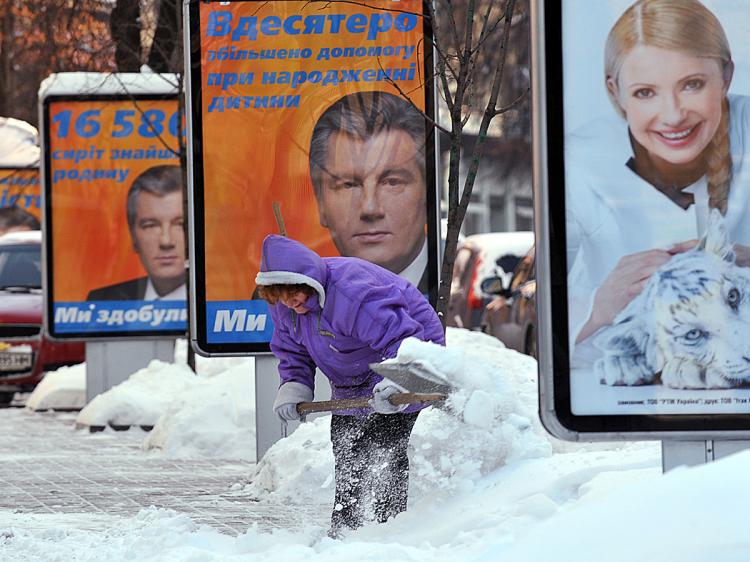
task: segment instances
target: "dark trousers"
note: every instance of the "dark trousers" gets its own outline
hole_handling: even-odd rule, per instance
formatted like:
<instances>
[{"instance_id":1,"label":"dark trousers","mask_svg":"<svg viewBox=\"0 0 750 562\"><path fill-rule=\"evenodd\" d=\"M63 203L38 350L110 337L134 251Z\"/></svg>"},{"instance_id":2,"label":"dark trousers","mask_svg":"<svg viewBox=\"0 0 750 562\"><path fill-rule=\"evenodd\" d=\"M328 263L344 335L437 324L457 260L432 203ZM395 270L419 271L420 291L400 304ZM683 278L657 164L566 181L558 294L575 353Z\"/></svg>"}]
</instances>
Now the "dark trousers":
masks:
<instances>
[{"instance_id":1,"label":"dark trousers","mask_svg":"<svg viewBox=\"0 0 750 562\"><path fill-rule=\"evenodd\" d=\"M335 481L336 489L331 529L333 533L345 528L355 529L368 520L383 522L407 508L409 465L407 449L411 432L418 416L418 412L410 414L372 414L364 418L352 416L332 415L331 426L331 438L335 463Z\"/></svg>"}]
</instances>

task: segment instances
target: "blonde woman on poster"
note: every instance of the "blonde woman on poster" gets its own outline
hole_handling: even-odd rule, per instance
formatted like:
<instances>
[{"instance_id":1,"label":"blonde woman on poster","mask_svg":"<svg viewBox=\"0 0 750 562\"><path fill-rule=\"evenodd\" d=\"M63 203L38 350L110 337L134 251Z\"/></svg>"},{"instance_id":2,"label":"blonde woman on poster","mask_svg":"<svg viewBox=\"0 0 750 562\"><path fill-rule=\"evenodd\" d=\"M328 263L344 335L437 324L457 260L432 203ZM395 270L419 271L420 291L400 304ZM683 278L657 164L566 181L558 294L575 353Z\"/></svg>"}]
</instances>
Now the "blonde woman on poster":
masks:
<instances>
[{"instance_id":1,"label":"blonde woman on poster","mask_svg":"<svg viewBox=\"0 0 750 562\"><path fill-rule=\"evenodd\" d=\"M605 50L605 83L607 95L622 119L597 120L566 136L566 219L568 254L568 283L571 351L609 324L643 288L652 274L675 255L692 248L705 230L709 210L716 207L724 214L726 227L741 266L750 263L750 254L744 245L750 245L750 161L745 154L750 148L750 97L727 94L735 68L724 30L715 15L697 0L640 0L632 5L618 18L607 39ZM584 366L592 360L589 354L577 352L573 357L573 366Z\"/></svg>"}]
</instances>

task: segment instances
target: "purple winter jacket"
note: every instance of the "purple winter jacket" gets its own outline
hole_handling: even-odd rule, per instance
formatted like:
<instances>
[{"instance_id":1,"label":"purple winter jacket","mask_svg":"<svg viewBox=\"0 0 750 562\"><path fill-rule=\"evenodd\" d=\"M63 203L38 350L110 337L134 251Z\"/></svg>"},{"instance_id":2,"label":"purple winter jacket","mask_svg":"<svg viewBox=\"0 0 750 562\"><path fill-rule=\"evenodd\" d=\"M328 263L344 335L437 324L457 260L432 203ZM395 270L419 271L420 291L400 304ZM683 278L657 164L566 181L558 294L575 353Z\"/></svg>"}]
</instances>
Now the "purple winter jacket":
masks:
<instances>
[{"instance_id":1,"label":"purple winter jacket","mask_svg":"<svg viewBox=\"0 0 750 562\"><path fill-rule=\"evenodd\" d=\"M369 369L369 364L395 357L402 341L410 336L444 345L445 337L439 318L424 296L408 281L385 269L359 258L345 257L322 258L299 242L277 235L268 235L263 242L260 272L255 279L259 285L283 283L305 283L318 292L305 302L308 313L299 315L281 303L268 307L275 326L270 346L275 356L280 360L279 370L281 382L276 404L311 400L316 366L325 374L331 383L333 399L371 396L373 387L383 378ZM368 409L336 412L342 414L365 415L373 411ZM406 411L416 411L424 406L412 405Z\"/></svg>"}]
</instances>

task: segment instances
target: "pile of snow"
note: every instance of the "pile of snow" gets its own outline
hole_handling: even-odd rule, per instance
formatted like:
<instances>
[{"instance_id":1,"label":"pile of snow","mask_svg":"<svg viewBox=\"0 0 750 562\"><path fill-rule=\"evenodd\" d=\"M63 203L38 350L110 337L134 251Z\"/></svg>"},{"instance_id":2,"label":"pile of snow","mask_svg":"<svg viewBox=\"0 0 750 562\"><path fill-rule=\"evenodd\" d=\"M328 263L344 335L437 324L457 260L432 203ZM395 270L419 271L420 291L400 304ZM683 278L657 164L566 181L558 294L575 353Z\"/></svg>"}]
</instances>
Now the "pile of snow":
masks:
<instances>
[{"instance_id":1,"label":"pile of snow","mask_svg":"<svg viewBox=\"0 0 750 562\"><path fill-rule=\"evenodd\" d=\"M196 374L200 376L211 376L216 375L233 368L239 364L248 365L249 363L250 372L254 372L254 357L205 357L194 354ZM188 346L189 344L186 338L179 338L175 340L175 363L187 365Z\"/></svg>"},{"instance_id":2,"label":"pile of snow","mask_svg":"<svg viewBox=\"0 0 750 562\"><path fill-rule=\"evenodd\" d=\"M238 484L237 488L241 490L254 500L259 501L269 500L273 502L303 502L311 504L332 504L334 495L333 466L333 457L330 436L330 426L331 416L321 416L301 425L288 437L274 444L264 455L247 485Z\"/></svg>"},{"instance_id":3,"label":"pile of snow","mask_svg":"<svg viewBox=\"0 0 750 562\"><path fill-rule=\"evenodd\" d=\"M153 426L165 411L174 397L186 389L196 384L196 375L185 365L174 364L152 359L148 366L136 372L126 380L94 398L77 416L76 424L87 426L126 425L140 425Z\"/></svg>"},{"instance_id":4,"label":"pile of snow","mask_svg":"<svg viewBox=\"0 0 750 562\"><path fill-rule=\"evenodd\" d=\"M0 167L33 167L39 164L40 149L38 145L38 131L34 126L24 121L12 118L0 117Z\"/></svg>"},{"instance_id":5,"label":"pile of snow","mask_svg":"<svg viewBox=\"0 0 750 562\"><path fill-rule=\"evenodd\" d=\"M27 406L30 410L54 408L82 408L75 422L83 426L131 425L154 426L142 445L144 450L159 451L166 456L177 458L230 458L253 461L256 457L254 363L253 358L212 358L196 357L197 376L187 365L187 341L179 338L175 346L175 363L154 360L126 380L94 398L85 408L86 364L48 373L32 395Z\"/></svg>"},{"instance_id":6,"label":"pile of snow","mask_svg":"<svg viewBox=\"0 0 750 562\"><path fill-rule=\"evenodd\" d=\"M433 496L436 489L441 490L443 496L466 492L479 479L507 463L527 458L550 456L553 449L549 437L537 419L537 375L535 359L507 349L495 338L467 330L448 328L448 347L408 339L402 344L397 361L411 361L417 359L428 365L456 387L443 408L429 408L420 414L412 434L410 497L419 502ZM293 498L301 493L313 500L325 503L332 498L333 459L330 442L330 416L302 425L288 438L277 443L266 453L243 490L256 499L273 496L275 502L280 498Z\"/></svg>"},{"instance_id":7,"label":"pile of snow","mask_svg":"<svg viewBox=\"0 0 750 562\"><path fill-rule=\"evenodd\" d=\"M83 408L86 402L86 364L82 363L74 366L61 367L55 371L46 372L43 378L26 400L26 409L33 411L41 411L50 409L65 410L77 410Z\"/></svg>"},{"instance_id":8,"label":"pile of snow","mask_svg":"<svg viewBox=\"0 0 750 562\"><path fill-rule=\"evenodd\" d=\"M549 436L537 419L537 368L535 359L506 348L493 337L464 330L448 329L448 344L445 348L416 340L407 340L398 354L398 360L409 361L417 359L433 366L455 388L442 409L432 408L421 415L414 430L411 443L414 448L412 489L417 497L431 495L437 487L449 493L462 493L475 481L507 463L529 458L549 456L552 451Z\"/></svg>"},{"instance_id":9,"label":"pile of snow","mask_svg":"<svg viewBox=\"0 0 750 562\"><path fill-rule=\"evenodd\" d=\"M532 528L509 549L499 541L488 541L484 548L488 555L478 560L495 560L492 554L503 551L506 559L515 562L537 562L541 560L572 562L603 560L610 562L630 562L634 560L696 562L745 562L750 556L750 544L744 510L750 499L750 493L744 481L750 465L750 451L745 451L719 461L689 469L682 467L663 476L653 475L628 483L607 481L607 474L601 474L581 487L582 501L574 501L554 517Z\"/></svg>"},{"instance_id":10,"label":"pile of snow","mask_svg":"<svg viewBox=\"0 0 750 562\"><path fill-rule=\"evenodd\" d=\"M202 457L211 458L230 458L254 461L256 456L255 409L255 390L253 374L253 361L249 359L239 360L231 359L233 366L217 375L194 377L194 381L172 399L143 444L144 450L159 450L166 456L176 458Z\"/></svg>"}]
</instances>

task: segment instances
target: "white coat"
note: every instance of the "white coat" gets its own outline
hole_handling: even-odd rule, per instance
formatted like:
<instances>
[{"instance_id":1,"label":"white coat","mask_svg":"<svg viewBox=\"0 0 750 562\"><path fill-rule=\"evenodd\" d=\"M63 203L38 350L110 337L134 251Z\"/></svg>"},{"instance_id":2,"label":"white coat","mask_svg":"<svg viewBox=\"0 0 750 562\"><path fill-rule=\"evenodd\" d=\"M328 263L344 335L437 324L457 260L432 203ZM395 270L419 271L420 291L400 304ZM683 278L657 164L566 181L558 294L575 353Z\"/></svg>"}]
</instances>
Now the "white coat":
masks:
<instances>
[{"instance_id":1,"label":"white coat","mask_svg":"<svg viewBox=\"0 0 750 562\"><path fill-rule=\"evenodd\" d=\"M698 238L703 233L708 214L708 197L705 176L685 190L694 194L695 203L684 210L625 165L633 155L626 121L614 118L595 121L566 137L566 220L569 324L570 348L590 315L595 293L621 258L627 255L652 249L667 249L677 243ZM750 97L731 95L730 100L730 145L733 167L726 218L729 235L733 243L750 245L750 153Z\"/></svg>"}]
</instances>

